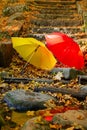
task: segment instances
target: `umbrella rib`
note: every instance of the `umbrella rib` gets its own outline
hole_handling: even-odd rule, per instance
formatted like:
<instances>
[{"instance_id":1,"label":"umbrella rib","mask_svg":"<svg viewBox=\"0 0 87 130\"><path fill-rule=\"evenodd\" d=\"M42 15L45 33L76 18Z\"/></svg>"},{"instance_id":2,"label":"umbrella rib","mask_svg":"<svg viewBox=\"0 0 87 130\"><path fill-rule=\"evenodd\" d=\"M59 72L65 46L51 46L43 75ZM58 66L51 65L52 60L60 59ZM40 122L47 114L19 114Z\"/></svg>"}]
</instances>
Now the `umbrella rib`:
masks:
<instances>
[{"instance_id":1,"label":"umbrella rib","mask_svg":"<svg viewBox=\"0 0 87 130\"><path fill-rule=\"evenodd\" d=\"M31 55L26 63L20 73L23 74L25 69L28 64L28 63L31 59L36 51L37 51L40 46L39 44L36 49L31 53Z\"/></svg>"}]
</instances>

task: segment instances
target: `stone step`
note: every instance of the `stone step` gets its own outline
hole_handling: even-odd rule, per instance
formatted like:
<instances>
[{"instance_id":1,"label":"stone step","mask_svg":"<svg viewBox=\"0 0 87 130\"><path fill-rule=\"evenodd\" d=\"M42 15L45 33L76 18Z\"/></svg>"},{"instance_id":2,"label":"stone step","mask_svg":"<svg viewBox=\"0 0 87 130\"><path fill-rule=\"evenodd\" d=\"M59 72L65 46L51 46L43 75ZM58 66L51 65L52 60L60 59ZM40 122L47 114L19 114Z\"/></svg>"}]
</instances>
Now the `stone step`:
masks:
<instances>
[{"instance_id":1,"label":"stone step","mask_svg":"<svg viewBox=\"0 0 87 130\"><path fill-rule=\"evenodd\" d=\"M79 33L77 32L82 33L83 32L81 28L81 26L75 27L66 27L68 28L64 27L48 27L50 26L46 27L39 27L39 29L36 25L36 27L30 28L29 29L31 33L35 33L36 31L37 35L39 33L46 33L57 32L55 31L60 32L72 34Z\"/></svg>"},{"instance_id":2,"label":"stone step","mask_svg":"<svg viewBox=\"0 0 87 130\"><path fill-rule=\"evenodd\" d=\"M79 31L78 33L72 34L69 35L73 38L79 39L83 38L83 39L87 38L87 36L85 32L80 33Z\"/></svg>"},{"instance_id":3,"label":"stone step","mask_svg":"<svg viewBox=\"0 0 87 130\"><path fill-rule=\"evenodd\" d=\"M79 32L75 34L71 34L65 33L72 38L77 40L78 39L83 38L87 38L87 35L84 33L79 33ZM36 34L38 33L34 34L36 33L30 33L29 32L28 37L32 37L38 39L39 40L43 40L44 42L45 38L45 34L47 33L43 34L45 33L41 34L43 33Z\"/></svg>"},{"instance_id":4,"label":"stone step","mask_svg":"<svg viewBox=\"0 0 87 130\"><path fill-rule=\"evenodd\" d=\"M27 90L21 89L19 90L18 88L17 90L11 91L10 91L5 95L3 100L5 101L3 102L6 102L9 108L13 108L18 111L21 112L25 112L29 110L37 110L46 108L44 104L49 100L51 99L51 100L55 101L55 99L51 96L46 94L42 94L37 92L30 92Z\"/></svg>"},{"instance_id":5,"label":"stone step","mask_svg":"<svg viewBox=\"0 0 87 130\"><path fill-rule=\"evenodd\" d=\"M43 6L41 5L45 6L49 5L47 6L53 5L51 6L55 5L53 6L60 4L66 5L67 4L68 5L77 3L76 2L76 0L71 0L73 1L69 0L67 1L68 0L64 0L60 1L62 0L56 1L36 1L34 0L34 2L32 1L31 3L30 1L26 3L29 5L30 4L40 5Z\"/></svg>"},{"instance_id":6,"label":"stone step","mask_svg":"<svg viewBox=\"0 0 87 130\"><path fill-rule=\"evenodd\" d=\"M42 1L41 5L39 1L39 3L31 2L27 3L28 6L33 6L37 7L38 6L43 7L47 7L45 6L49 7L62 6L73 6L74 5L75 7L76 3L74 0L73 4L71 1L71 3L63 1L58 2L58 0L55 4L55 2L51 3L52 2L47 3L46 1L45 5Z\"/></svg>"},{"instance_id":7,"label":"stone step","mask_svg":"<svg viewBox=\"0 0 87 130\"><path fill-rule=\"evenodd\" d=\"M33 2L31 1L36 2L40 2L38 1L43 2L56 2L60 1L62 0L28 0L26 1L29 2ZM80 1L82 0L67 0L66 1ZM63 0L61 1L65 1L65 0Z\"/></svg>"},{"instance_id":8,"label":"stone step","mask_svg":"<svg viewBox=\"0 0 87 130\"><path fill-rule=\"evenodd\" d=\"M77 8L76 4L71 5L73 4L70 5L66 5L58 4L60 5L50 6L46 5L46 6L39 5L29 4L29 8L38 9L52 9L50 10L54 9L52 10L59 9L63 9L61 10L66 9L64 10L68 9L69 10L70 9L75 10Z\"/></svg>"},{"instance_id":9,"label":"stone step","mask_svg":"<svg viewBox=\"0 0 87 130\"><path fill-rule=\"evenodd\" d=\"M55 15L51 14L35 14L33 15L37 18L45 19L43 18L48 19L55 19L62 18L65 19L63 18L68 19L66 18L70 19L68 18L72 19L76 17L76 18L80 18L82 17L78 14L65 14L61 13L63 14L53 14Z\"/></svg>"},{"instance_id":10,"label":"stone step","mask_svg":"<svg viewBox=\"0 0 87 130\"><path fill-rule=\"evenodd\" d=\"M47 33L56 32L60 32L65 33L72 37L72 38L79 39L87 37L85 33L81 28L84 23L83 19L81 15L82 14L78 14L78 10L77 3L76 5L77 0L33 0L33 3L32 0L30 1L32 2L28 2L28 4L32 17L30 21L31 25L32 26L28 28L29 31L28 36L36 38L40 40L44 40L44 35Z\"/></svg>"},{"instance_id":11,"label":"stone step","mask_svg":"<svg viewBox=\"0 0 87 130\"><path fill-rule=\"evenodd\" d=\"M62 9L64 10L60 9L62 10L58 9L54 9L56 10L50 9L41 9L37 8L39 9L32 9L29 11L33 14L39 14L37 13L44 14L54 14L52 15L57 14L64 14L68 15L69 14L74 15L72 14L78 13L77 8L76 10L72 10L66 9L67 10Z\"/></svg>"},{"instance_id":12,"label":"stone step","mask_svg":"<svg viewBox=\"0 0 87 130\"><path fill-rule=\"evenodd\" d=\"M54 20L40 19L35 19L31 20L32 27L34 25L41 27L39 26L54 26L58 27L59 26L67 26L65 27L70 26L79 26L83 24L83 23L82 19L79 18L75 19L77 18L71 19L60 19L62 18Z\"/></svg>"}]
</instances>

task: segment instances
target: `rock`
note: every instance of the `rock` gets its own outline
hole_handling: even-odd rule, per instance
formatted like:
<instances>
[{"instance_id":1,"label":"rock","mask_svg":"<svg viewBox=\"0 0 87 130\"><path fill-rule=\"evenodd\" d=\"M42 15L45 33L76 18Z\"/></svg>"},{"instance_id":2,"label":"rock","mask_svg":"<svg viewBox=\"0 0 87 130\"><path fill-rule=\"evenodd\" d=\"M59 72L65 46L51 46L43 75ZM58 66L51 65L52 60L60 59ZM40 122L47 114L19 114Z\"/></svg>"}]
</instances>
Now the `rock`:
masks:
<instances>
[{"instance_id":1,"label":"rock","mask_svg":"<svg viewBox=\"0 0 87 130\"><path fill-rule=\"evenodd\" d=\"M27 121L21 129L22 130L50 130L50 126L49 126L48 122L44 121L46 120L41 119L40 118L42 117L35 117ZM40 119L40 121L39 123L39 120L37 119Z\"/></svg>"},{"instance_id":2,"label":"rock","mask_svg":"<svg viewBox=\"0 0 87 130\"><path fill-rule=\"evenodd\" d=\"M87 91L87 85L84 85L83 87L82 85L80 89L85 92Z\"/></svg>"},{"instance_id":3,"label":"rock","mask_svg":"<svg viewBox=\"0 0 87 130\"><path fill-rule=\"evenodd\" d=\"M83 85L87 84L87 75L78 75L78 83Z\"/></svg>"},{"instance_id":4,"label":"rock","mask_svg":"<svg viewBox=\"0 0 87 130\"><path fill-rule=\"evenodd\" d=\"M53 123L55 124L59 124L63 126L69 125L73 125L74 123L78 125L80 125L86 129L87 129L87 110L82 111L84 110L69 110L64 113L60 113L56 114L53 118Z\"/></svg>"},{"instance_id":5,"label":"rock","mask_svg":"<svg viewBox=\"0 0 87 130\"><path fill-rule=\"evenodd\" d=\"M13 6L9 6L9 5L2 10L4 16L10 16L14 14L14 13L21 12L28 11L29 9L26 4L18 4L20 5Z\"/></svg>"},{"instance_id":6,"label":"rock","mask_svg":"<svg viewBox=\"0 0 87 130\"><path fill-rule=\"evenodd\" d=\"M43 105L49 100L51 99L55 100L54 99L53 97L46 94L38 93L39 92L34 92L26 91L22 89L16 89L18 90L11 91L6 94L4 98L4 101L7 102L7 103L9 107L13 107L15 109L19 111L34 110L43 109L47 107Z\"/></svg>"},{"instance_id":7,"label":"rock","mask_svg":"<svg viewBox=\"0 0 87 130\"><path fill-rule=\"evenodd\" d=\"M0 78L3 79L5 77L9 77L10 73L9 75L9 72L3 71L1 72L0 73Z\"/></svg>"},{"instance_id":8,"label":"rock","mask_svg":"<svg viewBox=\"0 0 87 130\"><path fill-rule=\"evenodd\" d=\"M77 75L79 75L83 74L81 75L85 74L81 71L71 68L53 68L50 72L50 73L55 74L59 73L57 72L62 72L63 74L63 78L69 80L67 79L72 79L77 77Z\"/></svg>"},{"instance_id":9,"label":"rock","mask_svg":"<svg viewBox=\"0 0 87 130\"><path fill-rule=\"evenodd\" d=\"M0 67L5 67L9 66L10 62L11 63L13 51L12 45L11 41L7 41L9 42L0 42Z\"/></svg>"},{"instance_id":10,"label":"rock","mask_svg":"<svg viewBox=\"0 0 87 130\"><path fill-rule=\"evenodd\" d=\"M68 94L75 98L76 98L81 101L81 100L85 100L85 99L87 95L87 91L83 90L78 90L78 91L74 89L70 89L59 87L57 88L53 86L50 87L48 86L46 87L35 87L34 90L36 92L43 92L41 91L45 92L58 93L60 93L64 95L64 94Z\"/></svg>"},{"instance_id":11,"label":"rock","mask_svg":"<svg viewBox=\"0 0 87 130\"><path fill-rule=\"evenodd\" d=\"M8 38L8 37L11 38L12 36L16 37L14 36L19 36L20 31L23 26L24 21L23 20L19 21L17 20L13 20L11 21L10 19L10 21L6 26L2 27L2 32L0 33L3 33L3 37Z\"/></svg>"},{"instance_id":12,"label":"rock","mask_svg":"<svg viewBox=\"0 0 87 130\"><path fill-rule=\"evenodd\" d=\"M25 19L23 15L23 13L19 12L15 13L13 15L9 16L8 21L8 23L10 23L14 20L24 20Z\"/></svg>"},{"instance_id":13,"label":"rock","mask_svg":"<svg viewBox=\"0 0 87 130\"><path fill-rule=\"evenodd\" d=\"M54 124L62 125L62 127L70 126L72 122L65 118L67 117L62 118L64 117L63 116L61 114L59 115L54 116L53 121Z\"/></svg>"}]
</instances>

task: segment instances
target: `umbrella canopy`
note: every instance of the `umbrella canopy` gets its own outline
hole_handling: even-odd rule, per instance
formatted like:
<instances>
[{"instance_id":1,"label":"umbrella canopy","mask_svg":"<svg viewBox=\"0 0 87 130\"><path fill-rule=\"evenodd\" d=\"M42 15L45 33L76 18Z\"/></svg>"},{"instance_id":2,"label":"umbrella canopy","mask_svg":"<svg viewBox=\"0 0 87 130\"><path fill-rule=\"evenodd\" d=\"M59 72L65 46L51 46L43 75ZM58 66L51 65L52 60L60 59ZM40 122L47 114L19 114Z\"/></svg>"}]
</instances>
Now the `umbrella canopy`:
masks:
<instances>
[{"instance_id":1,"label":"umbrella canopy","mask_svg":"<svg viewBox=\"0 0 87 130\"><path fill-rule=\"evenodd\" d=\"M25 60L31 64L37 67L38 68L46 70L50 70L51 69L55 66L56 62L57 62L52 53L52 52L49 51L45 45L45 44L33 38L28 38L16 37L12 37L13 48L20 54L20 57L21 55L24 59Z\"/></svg>"},{"instance_id":2,"label":"umbrella canopy","mask_svg":"<svg viewBox=\"0 0 87 130\"><path fill-rule=\"evenodd\" d=\"M49 49L59 61L66 65L70 67L75 67L77 69L82 69L84 66L84 60L83 55L78 44L71 38L65 34L57 32L53 32L55 33L48 34L45 36L46 40L46 45Z\"/></svg>"}]
</instances>

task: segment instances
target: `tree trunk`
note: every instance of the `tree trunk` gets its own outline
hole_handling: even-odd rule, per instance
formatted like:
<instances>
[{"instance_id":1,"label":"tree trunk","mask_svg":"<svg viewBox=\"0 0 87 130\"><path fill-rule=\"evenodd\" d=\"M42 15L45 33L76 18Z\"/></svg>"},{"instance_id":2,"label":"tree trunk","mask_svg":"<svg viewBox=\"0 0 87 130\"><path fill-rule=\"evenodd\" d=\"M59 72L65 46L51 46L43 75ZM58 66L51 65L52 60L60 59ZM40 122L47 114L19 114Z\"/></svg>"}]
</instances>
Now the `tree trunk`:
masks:
<instances>
[{"instance_id":1,"label":"tree trunk","mask_svg":"<svg viewBox=\"0 0 87 130\"><path fill-rule=\"evenodd\" d=\"M5 67L9 66L9 65L11 62L13 51L12 45L11 41L7 42L0 42L0 67Z\"/></svg>"}]
</instances>

